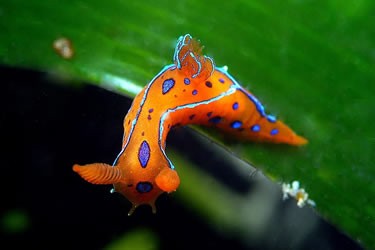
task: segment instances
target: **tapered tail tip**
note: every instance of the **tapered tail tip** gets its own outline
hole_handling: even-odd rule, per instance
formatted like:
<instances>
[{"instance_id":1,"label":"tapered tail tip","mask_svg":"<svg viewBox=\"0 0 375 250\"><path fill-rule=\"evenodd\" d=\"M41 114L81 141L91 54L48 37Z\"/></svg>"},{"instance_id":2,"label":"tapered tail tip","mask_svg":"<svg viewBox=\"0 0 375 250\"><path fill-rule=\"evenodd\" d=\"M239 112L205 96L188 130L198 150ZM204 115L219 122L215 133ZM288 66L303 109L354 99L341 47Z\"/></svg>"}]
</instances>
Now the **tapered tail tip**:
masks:
<instances>
[{"instance_id":1,"label":"tapered tail tip","mask_svg":"<svg viewBox=\"0 0 375 250\"><path fill-rule=\"evenodd\" d=\"M293 141L294 142L293 144L297 146L302 146L307 144L308 142L309 141L305 138L301 136L299 136L297 135Z\"/></svg>"}]
</instances>

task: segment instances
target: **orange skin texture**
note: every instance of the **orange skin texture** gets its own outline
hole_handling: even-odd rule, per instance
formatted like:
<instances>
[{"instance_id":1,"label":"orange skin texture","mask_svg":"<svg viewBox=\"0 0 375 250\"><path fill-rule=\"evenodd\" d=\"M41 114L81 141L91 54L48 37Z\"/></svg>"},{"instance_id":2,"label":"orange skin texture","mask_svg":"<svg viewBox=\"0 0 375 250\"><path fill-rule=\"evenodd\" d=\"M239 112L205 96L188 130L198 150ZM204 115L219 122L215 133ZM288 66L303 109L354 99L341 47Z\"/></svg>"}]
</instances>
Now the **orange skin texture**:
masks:
<instances>
[{"instance_id":1,"label":"orange skin texture","mask_svg":"<svg viewBox=\"0 0 375 250\"><path fill-rule=\"evenodd\" d=\"M231 75L223 68L216 68L212 59L201 54L202 46L188 34L179 38L174 55L174 64L166 66L135 98L124 120L124 133L122 149L113 166L102 163L96 163L85 165L74 165L72 169L87 181L96 184L114 184L114 190L125 196L133 205L129 215L140 205L148 203L156 213L155 202L161 193L175 191L180 184L180 180L173 165L165 154L166 137L172 127L193 124L215 127L224 132L240 139L261 142L281 143L299 146L307 143L306 139L297 135L284 123L265 113L263 107L253 94L241 87Z\"/></svg>"}]
</instances>

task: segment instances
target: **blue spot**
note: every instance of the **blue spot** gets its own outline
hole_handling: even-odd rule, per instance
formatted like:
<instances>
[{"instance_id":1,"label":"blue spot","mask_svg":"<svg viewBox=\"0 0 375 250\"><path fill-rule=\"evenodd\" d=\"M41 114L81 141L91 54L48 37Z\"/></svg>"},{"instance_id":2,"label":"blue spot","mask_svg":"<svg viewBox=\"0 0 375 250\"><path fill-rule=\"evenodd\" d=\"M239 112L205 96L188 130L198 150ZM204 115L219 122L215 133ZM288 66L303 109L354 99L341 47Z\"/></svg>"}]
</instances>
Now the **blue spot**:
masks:
<instances>
[{"instance_id":1,"label":"blue spot","mask_svg":"<svg viewBox=\"0 0 375 250\"><path fill-rule=\"evenodd\" d=\"M149 182L138 182L136 186L136 190L140 193L146 193L150 192L153 188L152 184Z\"/></svg>"},{"instance_id":2,"label":"blue spot","mask_svg":"<svg viewBox=\"0 0 375 250\"><path fill-rule=\"evenodd\" d=\"M219 82L224 83L225 81L223 80L225 79L219 78Z\"/></svg>"},{"instance_id":3,"label":"blue spot","mask_svg":"<svg viewBox=\"0 0 375 250\"><path fill-rule=\"evenodd\" d=\"M208 112L207 115L207 117L210 117L211 116L213 112Z\"/></svg>"},{"instance_id":4,"label":"blue spot","mask_svg":"<svg viewBox=\"0 0 375 250\"><path fill-rule=\"evenodd\" d=\"M232 106L233 110L237 110L239 106L238 102L235 102L235 104L234 102Z\"/></svg>"},{"instance_id":5,"label":"blue spot","mask_svg":"<svg viewBox=\"0 0 375 250\"><path fill-rule=\"evenodd\" d=\"M271 115L267 115L267 120L272 123L275 123L277 120L275 116Z\"/></svg>"},{"instance_id":6,"label":"blue spot","mask_svg":"<svg viewBox=\"0 0 375 250\"><path fill-rule=\"evenodd\" d=\"M170 78L171 79L168 79L163 82L162 89L162 94L166 94L167 93L173 88L175 83L174 79Z\"/></svg>"},{"instance_id":7,"label":"blue spot","mask_svg":"<svg viewBox=\"0 0 375 250\"><path fill-rule=\"evenodd\" d=\"M237 129L241 127L242 126L242 122L240 121L235 121L233 122L232 122L230 126L235 129Z\"/></svg>"},{"instance_id":8,"label":"blue spot","mask_svg":"<svg viewBox=\"0 0 375 250\"><path fill-rule=\"evenodd\" d=\"M207 80L205 84L208 88L212 88L212 83L208 81Z\"/></svg>"},{"instance_id":9,"label":"blue spot","mask_svg":"<svg viewBox=\"0 0 375 250\"><path fill-rule=\"evenodd\" d=\"M187 85L191 84L190 83L190 79L189 78L185 78L184 80L184 84Z\"/></svg>"},{"instance_id":10,"label":"blue spot","mask_svg":"<svg viewBox=\"0 0 375 250\"><path fill-rule=\"evenodd\" d=\"M261 128L260 125L256 124L251 127L251 131L255 132L259 132Z\"/></svg>"},{"instance_id":11,"label":"blue spot","mask_svg":"<svg viewBox=\"0 0 375 250\"><path fill-rule=\"evenodd\" d=\"M197 90L193 90L192 93L194 95L195 95L199 92Z\"/></svg>"},{"instance_id":12,"label":"blue spot","mask_svg":"<svg viewBox=\"0 0 375 250\"><path fill-rule=\"evenodd\" d=\"M223 119L219 116L216 116L211 118L210 117L209 122L216 124L217 124Z\"/></svg>"},{"instance_id":13,"label":"blue spot","mask_svg":"<svg viewBox=\"0 0 375 250\"><path fill-rule=\"evenodd\" d=\"M148 141L143 141L140 146L138 153L138 158L140 163L143 169L144 168L146 167L150 157L150 148L148 143L146 142Z\"/></svg>"},{"instance_id":14,"label":"blue spot","mask_svg":"<svg viewBox=\"0 0 375 250\"><path fill-rule=\"evenodd\" d=\"M279 133L279 130L275 128L276 129L272 129L270 133L270 135L274 136L275 135Z\"/></svg>"},{"instance_id":15,"label":"blue spot","mask_svg":"<svg viewBox=\"0 0 375 250\"><path fill-rule=\"evenodd\" d=\"M152 108L150 108L148 112L151 113L152 113L154 109Z\"/></svg>"}]
</instances>

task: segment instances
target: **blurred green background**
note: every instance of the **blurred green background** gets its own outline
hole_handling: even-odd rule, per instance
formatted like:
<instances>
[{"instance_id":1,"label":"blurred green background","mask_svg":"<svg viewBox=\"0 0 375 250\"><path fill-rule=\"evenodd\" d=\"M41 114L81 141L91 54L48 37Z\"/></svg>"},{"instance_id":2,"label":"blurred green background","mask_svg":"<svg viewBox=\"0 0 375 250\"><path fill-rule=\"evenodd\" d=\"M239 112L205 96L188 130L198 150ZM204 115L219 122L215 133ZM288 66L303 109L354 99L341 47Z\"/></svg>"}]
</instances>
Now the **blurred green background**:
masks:
<instances>
[{"instance_id":1,"label":"blurred green background","mask_svg":"<svg viewBox=\"0 0 375 250\"><path fill-rule=\"evenodd\" d=\"M301 148L247 143L228 143L216 134L210 134L214 140L225 145L236 154L252 163L276 182L299 180L316 203L317 212L369 248L375 248L373 233L375 229L375 175L373 155L375 147L375 135L372 125L375 115L375 2L370 0L282 1L173 1L119 1L35 1L13 0L0 3L0 64L46 71L71 84L79 84L84 81L133 97L165 65L171 63L175 42L179 36L188 33L199 39L205 47L204 53L214 58L217 66L227 65L231 74L244 86L251 90L265 105L267 110L286 122L298 133L309 139L309 144ZM72 43L75 56L71 59L63 59L51 46L58 37L67 37ZM207 199L201 201L201 206L212 206L208 189L199 189ZM215 213L215 208L209 209L211 215ZM183 161L178 163L180 168L184 168ZM182 186L181 195L187 192ZM187 182L187 188L195 188Z\"/></svg>"}]
</instances>

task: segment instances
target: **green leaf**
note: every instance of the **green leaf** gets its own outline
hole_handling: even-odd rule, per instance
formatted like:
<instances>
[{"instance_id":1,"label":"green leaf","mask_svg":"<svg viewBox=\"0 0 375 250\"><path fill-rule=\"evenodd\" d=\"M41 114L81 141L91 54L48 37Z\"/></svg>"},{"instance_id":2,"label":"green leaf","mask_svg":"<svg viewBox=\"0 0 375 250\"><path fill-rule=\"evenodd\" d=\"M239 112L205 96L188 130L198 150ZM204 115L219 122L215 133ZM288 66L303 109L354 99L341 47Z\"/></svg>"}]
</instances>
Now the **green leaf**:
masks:
<instances>
[{"instance_id":1,"label":"green leaf","mask_svg":"<svg viewBox=\"0 0 375 250\"><path fill-rule=\"evenodd\" d=\"M146 250L154 250L159 249L158 246L158 241L156 235L151 231L147 229L139 228L135 229L130 232L128 232L124 235L116 238L115 240L105 247L105 249L110 250L123 249Z\"/></svg>"},{"instance_id":2,"label":"green leaf","mask_svg":"<svg viewBox=\"0 0 375 250\"><path fill-rule=\"evenodd\" d=\"M165 65L171 62L175 42L179 36L188 33L200 39L206 47L205 52L214 58L217 65L228 65L230 73L263 101L268 110L290 125L294 130L308 138L310 142L307 146L299 148L258 144L227 144L235 152L253 163L277 181L299 180L317 204L316 209L329 220L365 243L369 247L375 247L375 241L372 234L375 230L375 172L373 161L373 154L375 150L375 134L371 125L375 114L375 85L375 24L375 4L372 0L283 1L224 1L219 4L215 1L171 1L160 0L157 5L152 1L57 1L13 0L0 3L0 63L4 64L41 70L80 81L84 80L128 95L133 96ZM74 55L71 59L65 59L53 49L54 40L64 37L71 41Z\"/></svg>"}]
</instances>

